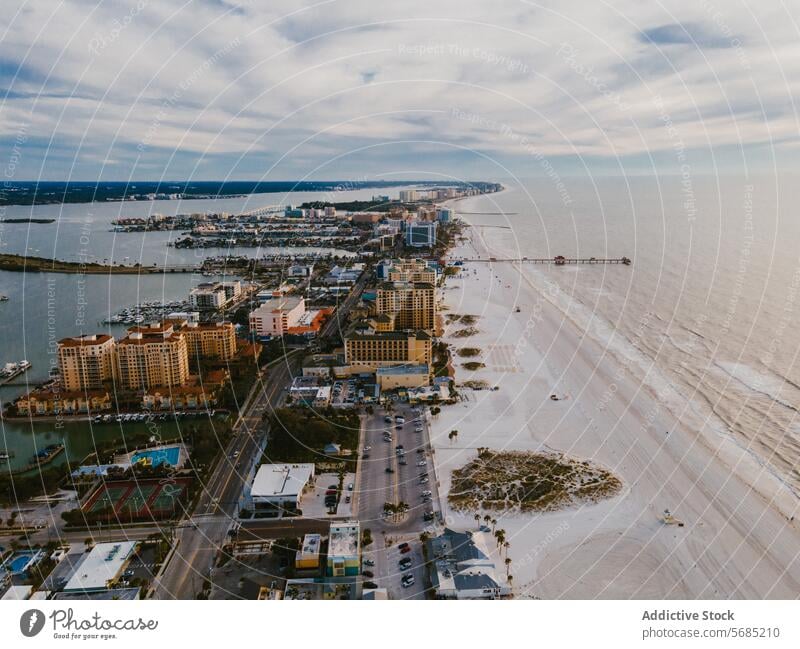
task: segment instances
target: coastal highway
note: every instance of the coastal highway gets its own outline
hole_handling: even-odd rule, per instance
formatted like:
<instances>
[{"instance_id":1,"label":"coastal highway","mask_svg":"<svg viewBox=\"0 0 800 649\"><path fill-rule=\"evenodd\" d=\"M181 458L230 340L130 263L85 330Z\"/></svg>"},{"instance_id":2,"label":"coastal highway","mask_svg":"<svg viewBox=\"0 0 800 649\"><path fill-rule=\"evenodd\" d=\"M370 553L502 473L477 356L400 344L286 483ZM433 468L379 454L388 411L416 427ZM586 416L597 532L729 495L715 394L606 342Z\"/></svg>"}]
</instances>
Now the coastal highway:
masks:
<instances>
[{"instance_id":1,"label":"coastal highway","mask_svg":"<svg viewBox=\"0 0 800 649\"><path fill-rule=\"evenodd\" d=\"M267 376L267 383L258 385L235 428L233 437L203 488L191 517L176 529L174 553L165 570L153 584L153 599L193 599L208 574L219 550L226 543L228 531L235 523L240 499L244 485L250 474L250 468L258 459L267 432L262 423L262 416L280 402L283 388L291 381L300 359L295 355L291 355L272 366Z\"/></svg>"}]
</instances>

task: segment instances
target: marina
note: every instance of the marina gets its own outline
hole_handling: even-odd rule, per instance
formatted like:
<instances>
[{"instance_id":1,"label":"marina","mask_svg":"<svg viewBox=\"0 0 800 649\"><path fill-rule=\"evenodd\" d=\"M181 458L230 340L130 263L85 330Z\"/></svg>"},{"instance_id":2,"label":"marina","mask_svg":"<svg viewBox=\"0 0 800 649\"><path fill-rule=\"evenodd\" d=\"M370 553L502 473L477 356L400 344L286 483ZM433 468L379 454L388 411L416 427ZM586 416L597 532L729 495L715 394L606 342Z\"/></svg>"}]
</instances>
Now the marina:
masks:
<instances>
[{"instance_id":1,"label":"marina","mask_svg":"<svg viewBox=\"0 0 800 649\"><path fill-rule=\"evenodd\" d=\"M30 369L31 363L25 359L18 362L12 362L6 363L2 369L0 369L0 386L8 383L18 376Z\"/></svg>"}]
</instances>

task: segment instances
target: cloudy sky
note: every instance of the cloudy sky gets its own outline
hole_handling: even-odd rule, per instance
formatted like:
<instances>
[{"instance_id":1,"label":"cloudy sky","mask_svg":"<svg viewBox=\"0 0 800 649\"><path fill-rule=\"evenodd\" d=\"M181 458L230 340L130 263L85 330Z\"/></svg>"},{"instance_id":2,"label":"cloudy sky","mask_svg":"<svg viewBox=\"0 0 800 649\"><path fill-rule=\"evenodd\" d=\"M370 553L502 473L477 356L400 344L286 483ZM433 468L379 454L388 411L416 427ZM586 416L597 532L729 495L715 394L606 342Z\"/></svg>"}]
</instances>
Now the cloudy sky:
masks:
<instances>
[{"instance_id":1,"label":"cloudy sky","mask_svg":"<svg viewBox=\"0 0 800 649\"><path fill-rule=\"evenodd\" d=\"M800 18L797 1L746 2L742 0L614 1L435 0L392 2L349 0L190 1L4 0L0 28L0 147L6 179L257 179L421 177L492 179L540 174L550 165L564 173L678 172L687 164L694 171L768 171L794 168L798 158L798 87L800 83Z\"/></svg>"}]
</instances>

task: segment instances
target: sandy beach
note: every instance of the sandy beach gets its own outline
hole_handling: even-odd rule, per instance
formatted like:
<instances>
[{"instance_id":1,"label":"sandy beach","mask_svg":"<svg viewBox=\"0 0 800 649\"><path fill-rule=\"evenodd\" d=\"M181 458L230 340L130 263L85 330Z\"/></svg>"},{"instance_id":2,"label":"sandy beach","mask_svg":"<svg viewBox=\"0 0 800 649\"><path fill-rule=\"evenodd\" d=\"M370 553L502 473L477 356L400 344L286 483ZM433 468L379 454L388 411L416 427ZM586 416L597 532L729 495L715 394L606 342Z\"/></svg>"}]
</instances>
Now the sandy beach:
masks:
<instances>
[{"instance_id":1,"label":"sandy beach","mask_svg":"<svg viewBox=\"0 0 800 649\"><path fill-rule=\"evenodd\" d=\"M518 597L557 598L794 598L800 595L800 513L797 498L732 439L713 431L689 406L677 411L652 385L658 381L640 382L587 331L594 326L590 315L570 311L568 295L540 290L542 277L534 266L505 262L466 262L460 276L449 278L441 294L444 315L449 313L478 315L475 334L465 338L452 335L464 325L449 324L443 338L452 348L475 347L482 351L477 359L454 356L457 386L467 380L481 381L500 390L459 388L463 400L442 409L432 425L436 467L447 524L459 530L475 527L473 515L454 512L445 504L451 472L475 458L477 448L553 451L593 462L613 472L624 483L621 494L609 500L552 513L504 515L490 511L509 538L514 589ZM487 257L502 253L501 230L467 227L468 242L455 246L450 259ZM664 525L661 516L667 507L685 526ZM473 372L460 365L474 359L486 366ZM459 436L448 439L454 428ZM610 272L627 272L623 266Z\"/></svg>"}]
</instances>

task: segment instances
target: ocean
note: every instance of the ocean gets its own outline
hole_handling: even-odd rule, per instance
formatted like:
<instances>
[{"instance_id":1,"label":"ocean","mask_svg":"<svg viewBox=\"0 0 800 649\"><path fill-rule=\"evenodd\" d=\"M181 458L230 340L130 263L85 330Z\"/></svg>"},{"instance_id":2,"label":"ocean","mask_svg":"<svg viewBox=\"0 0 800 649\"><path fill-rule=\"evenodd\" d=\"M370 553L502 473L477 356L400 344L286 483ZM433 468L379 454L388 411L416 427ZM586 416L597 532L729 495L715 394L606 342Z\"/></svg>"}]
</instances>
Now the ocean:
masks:
<instances>
[{"instance_id":1,"label":"ocean","mask_svg":"<svg viewBox=\"0 0 800 649\"><path fill-rule=\"evenodd\" d=\"M453 206L496 257L630 257L633 265L542 266L522 263L523 272L562 313L609 354L679 420L701 421L706 434L727 436L748 451L795 493L800 495L800 369L797 358L800 347L800 247L800 220L796 214L800 185L791 177L637 176L592 178L550 178L504 181L508 191L457 201Z\"/></svg>"}]
</instances>

